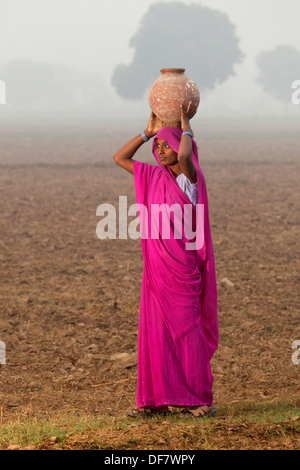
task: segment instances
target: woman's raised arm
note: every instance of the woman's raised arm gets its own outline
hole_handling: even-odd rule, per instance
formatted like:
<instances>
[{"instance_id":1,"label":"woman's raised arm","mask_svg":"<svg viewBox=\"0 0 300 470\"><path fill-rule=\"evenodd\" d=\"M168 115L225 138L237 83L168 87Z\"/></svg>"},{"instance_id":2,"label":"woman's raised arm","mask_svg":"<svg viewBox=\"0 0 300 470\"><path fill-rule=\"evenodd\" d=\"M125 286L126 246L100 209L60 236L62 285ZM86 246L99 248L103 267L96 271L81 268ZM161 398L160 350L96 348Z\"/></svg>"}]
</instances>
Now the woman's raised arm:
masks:
<instances>
[{"instance_id":1,"label":"woman's raised arm","mask_svg":"<svg viewBox=\"0 0 300 470\"><path fill-rule=\"evenodd\" d=\"M178 161L180 165L181 170L191 183L196 183L197 179L195 167L192 160L192 137L187 134L182 136L178 153ZM181 126L183 132L190 132L193 134L190 124L189 120L194 116L196 112L196 108L192 104L192 102L190 102L187 108L181 104Z\"/></svg>"}]
</instances>

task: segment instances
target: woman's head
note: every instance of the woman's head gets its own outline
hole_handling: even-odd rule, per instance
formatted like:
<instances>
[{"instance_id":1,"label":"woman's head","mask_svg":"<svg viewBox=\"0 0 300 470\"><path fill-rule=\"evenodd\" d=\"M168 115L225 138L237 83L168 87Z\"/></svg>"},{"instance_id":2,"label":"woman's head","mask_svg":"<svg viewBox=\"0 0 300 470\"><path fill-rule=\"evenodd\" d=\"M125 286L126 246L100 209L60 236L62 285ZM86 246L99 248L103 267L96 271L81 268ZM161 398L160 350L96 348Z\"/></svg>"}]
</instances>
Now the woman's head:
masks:
<instances>
[{"instance_id":1,"label":"woman's head","mask_svg":"<svg viewBox=\"0 0 300 470\"><path fill-rule=\"evenodd\" d=\"M153 154L158 163L168 171L171 171L173 164L173 167L178 164L178 154L181 140L182 132L182 128L166 127L162 127L159 131L155 137L153 142L152 149ZM198 161L198 152L196 143L193 139L193 145L192 156L193 162L196 167L200 169Z\"/></svg>"},{"instance_id":2,"label":"woman's head","mask_svg":"<svg viewBox=\"0 0 300 470\"><path fill-rule=\"evenodd\" d=\"M155 140L154 149L157 154L159 158L160 163L164 166L170 165L170 166L174 165L178 163L178 155L170 146L167 142L162 139L158 137Z\"/></svg>"}]
</instances>

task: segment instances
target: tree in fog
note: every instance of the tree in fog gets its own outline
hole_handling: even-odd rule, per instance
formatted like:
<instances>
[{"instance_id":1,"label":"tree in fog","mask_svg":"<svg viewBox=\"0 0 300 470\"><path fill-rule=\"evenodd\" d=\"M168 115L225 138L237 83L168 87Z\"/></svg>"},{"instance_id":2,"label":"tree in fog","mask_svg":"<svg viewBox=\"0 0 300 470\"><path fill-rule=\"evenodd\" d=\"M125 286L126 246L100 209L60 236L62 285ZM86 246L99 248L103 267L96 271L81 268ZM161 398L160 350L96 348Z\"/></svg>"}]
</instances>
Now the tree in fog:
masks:
<instances>
[{"instance_id":1,"label":"tree in fog","mask_svg":"<svg viewBox=\"0 0 300 470\"><path fill-rule=\"evenodd\" d=\"M291 97L292 91L291 86L294 81L300 78L300 51L293 47L285 45L280 45L273 50L260 53L256 60L259 72L257 81L263 89L277 100L287 104L291 101Z\"/></svg>"},{"instance_id":2,"label":"tree in fog","mask_svg":"<svg viewBox=\"0 0 300 470\"><path fill-rule=\"evenodd\" d=\"M129 99L140 99L156 78L160 75L159 70L163 68L177 67L186 69L186 74L196 82L200 90L212 89L218 84L227 80L229 76L235 75L233 68L235 64L241 62L243 55L239 47L239 41L235 33L235 27L225 13L195 4L187 5L177 2L165 4L161 3L151 5L147 13L142 19L139 30L130 40L130 47L136 48L133 61L130 65L119 64L115 69L112 76L112 84L120 96Z\"/></svg>"}]
</instances>

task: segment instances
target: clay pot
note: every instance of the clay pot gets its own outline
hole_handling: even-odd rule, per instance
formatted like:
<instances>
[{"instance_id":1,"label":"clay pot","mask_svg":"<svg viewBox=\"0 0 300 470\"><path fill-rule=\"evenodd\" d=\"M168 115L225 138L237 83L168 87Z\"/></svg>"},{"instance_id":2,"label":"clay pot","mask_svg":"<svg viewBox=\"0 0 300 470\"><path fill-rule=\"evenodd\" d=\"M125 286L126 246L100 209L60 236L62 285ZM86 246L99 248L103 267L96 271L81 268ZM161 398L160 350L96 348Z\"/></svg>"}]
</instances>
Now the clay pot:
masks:
<instances>
[{"instance_id":1,"label":"clay pot","mask_svg":"<svg viewBox=\"0 0 300 470\"><path fill-rule=\"evenodd\" d=\"M197 86L192 79L185 75L185 68L168 68L160 70L161 76L155 81L150 89L148 97L149 104L151 109L160 120L164 121L164 126L168 125L172 127L180 127L181 121L180 104L187 106L190 101L198 108L200 101L200 94Z\"/></svg>"}]
</instances>

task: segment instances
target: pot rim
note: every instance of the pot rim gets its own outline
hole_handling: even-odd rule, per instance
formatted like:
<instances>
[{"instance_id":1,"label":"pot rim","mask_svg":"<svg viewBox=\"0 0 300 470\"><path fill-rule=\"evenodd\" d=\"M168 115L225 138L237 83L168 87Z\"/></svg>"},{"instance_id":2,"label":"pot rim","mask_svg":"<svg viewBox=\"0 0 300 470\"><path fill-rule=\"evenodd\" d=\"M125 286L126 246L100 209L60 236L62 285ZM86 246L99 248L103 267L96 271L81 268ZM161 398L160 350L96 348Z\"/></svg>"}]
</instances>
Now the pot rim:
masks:
<instances>
[{"instance_id":1,"label":"pot rim","mask_svg":"<svg viewBox=\"0 0 300 470\"><path fill-rule=\"evenodd\" d=\"M185 72L185 69L183 68L165 68L160 70L161 74L168 73L176 73L180 74Z\"/></svg>"}]
</instances>

